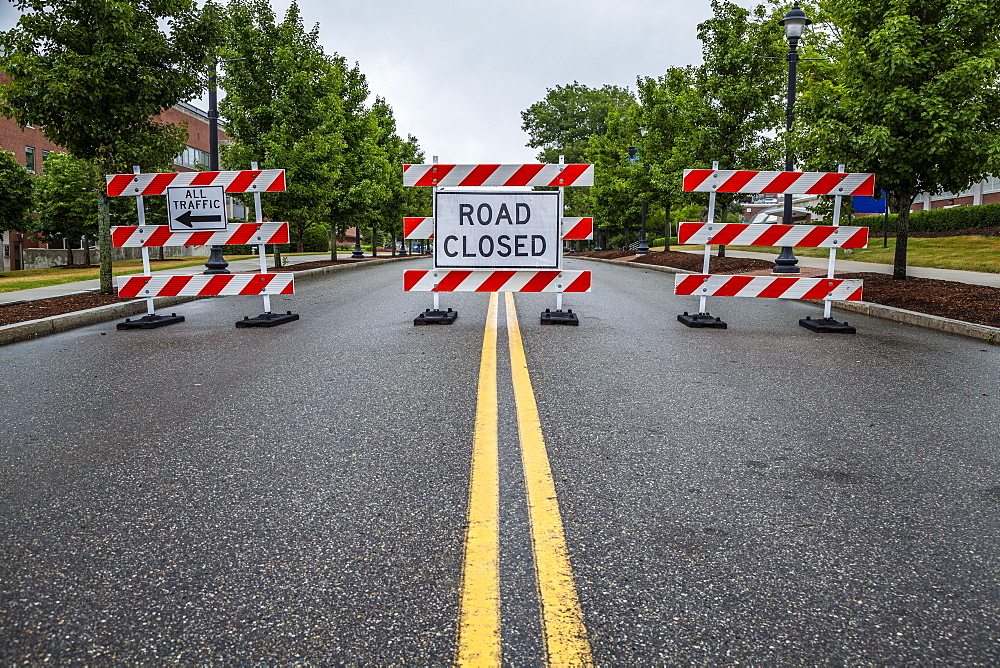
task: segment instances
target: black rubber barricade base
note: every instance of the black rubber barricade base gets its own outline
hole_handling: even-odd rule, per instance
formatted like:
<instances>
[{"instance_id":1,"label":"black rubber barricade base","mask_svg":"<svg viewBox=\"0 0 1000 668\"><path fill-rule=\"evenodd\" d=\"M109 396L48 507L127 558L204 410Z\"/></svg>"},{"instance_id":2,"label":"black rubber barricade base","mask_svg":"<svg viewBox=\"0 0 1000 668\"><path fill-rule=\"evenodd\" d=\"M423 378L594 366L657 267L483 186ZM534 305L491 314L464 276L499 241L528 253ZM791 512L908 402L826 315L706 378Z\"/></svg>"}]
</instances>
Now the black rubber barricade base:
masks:
<instances>
[{"instance_id":1,"label":"black rubber barricade base","mask_svg":"<svg viewBox=\"0 0 1000 668\"><path fill-rule=\"evenodd\" d=\"M270 313L272 312L263 313L253 318L246 317L241 321L236 322L236 328L255 327L271 327L287 323L288 322L299 320L299 315L289 311L284 314Z\"/></svg>"},{"instance_id":2,"label":"black rubber barricade base","mask_svg":"<svg viewBox=\"0 0 1000 668\"><path fill-rule=\"evenodd\" d=\"M849 326L847 322L842 323L831 318L822 318L813 320L809 317L799 320L799 325L817 333L829 333L856 334L856 327Z\"/></svg>"},{"instance_id":3,"label":"black rubber barricade base","mask_svg":"<svg viewBox=\"0 0 1000 668\"><path fill-rule=\"evenodd\" d=\"M117 323L116 330L147 329L151 329L179 323L185 320L184 316L177 316L175 313L168 316L149 314L135 320L127 319L123 322Z\"/></svg>"},{"instance_id":4,"label":"black rubber barricade base","mask_svg":"<svg viewBox=\"0 0 1000 668\"><path fill-rule=\"evenodd\" d=\"M553 311L547 309L541 313L540 320L541 325L564 325L579 326L578 316L570 309L566 311L559 310Z\"/></svg>"},{"instance_id":5,"label":"black rubber barricade base","mask_svg":"<svg viewBox=\"0 0 1000 668\"><path fill-rule=\"evenodd\" d=\"M717 317L714 317L707 313L701 313L690 315L686 311L682 315L677 316L678 321L692 328L704 328L727 329L727 324Z\"/></svg>"},{"instance_id":6,"label":"black rubber barricade base","mask_svg":"<svg viewBox=\"0 0 1000 668\"><path fill-rule=\"evenodd\" d=\"M433 324L448 325L453 324L457 317L457 312L450 309L445 310L435 309L427 309L426 311L415 318L414 323L415 326L429 325Z\"/></svg>"}]
</instances>

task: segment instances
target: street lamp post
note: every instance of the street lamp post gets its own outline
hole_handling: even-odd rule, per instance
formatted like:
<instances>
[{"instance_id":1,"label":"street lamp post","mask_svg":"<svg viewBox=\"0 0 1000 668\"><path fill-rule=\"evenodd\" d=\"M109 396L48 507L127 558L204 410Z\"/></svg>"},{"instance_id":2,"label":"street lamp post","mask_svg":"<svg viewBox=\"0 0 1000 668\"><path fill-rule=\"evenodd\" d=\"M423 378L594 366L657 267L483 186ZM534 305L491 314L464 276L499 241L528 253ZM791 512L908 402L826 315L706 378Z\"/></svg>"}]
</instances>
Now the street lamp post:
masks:
<instances>
[{"instance_id":1,"label":"street lamp post","mask_svg":"<svg viewBox=\"0 0 1000 668\"><path fill-rule=\"evenodd\" d=\"M788 86L786 108L786 156L785 171L794 171L794 164L789 141L794 118L794 108L796 93L797 64L799 60L798 46L805 27L813 22L806 16L796 0L792 8L779 23L784 29L790 48L787 56L788 68ZM798 261L791 247L783 247L775 261L774 273L799 273L800 269L796 266ZM791 225L793 220L792 205L792 194L784 194L784 205L783 224Z\"/></svg>"},{"instance_id":2,"label":"street lamp post","mask_svg":"<svg viewBox=\"0 0 1000 668\"><path fill-rule=\"evenodd\" d=\"M209 170L215 172L219 171L218 112L217 87L217 69L218 59L213 58L210 72L208 92L209 102L208 118L209 134ZM210 250L210 254L204 274L226 274L231 273L227 268L229 263L223 258L221 245L213 245Z\"/></svg>"}]
</instances>

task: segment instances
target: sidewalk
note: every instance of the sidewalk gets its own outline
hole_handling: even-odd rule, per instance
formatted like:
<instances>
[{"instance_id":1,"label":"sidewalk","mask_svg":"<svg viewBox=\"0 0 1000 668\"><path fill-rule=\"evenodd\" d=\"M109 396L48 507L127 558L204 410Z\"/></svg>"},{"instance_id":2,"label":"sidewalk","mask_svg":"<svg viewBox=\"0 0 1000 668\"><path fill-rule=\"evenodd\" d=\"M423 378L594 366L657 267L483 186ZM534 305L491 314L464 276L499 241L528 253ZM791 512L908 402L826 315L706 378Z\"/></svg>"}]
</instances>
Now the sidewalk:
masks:
<instances>
[{"instance_id":1,"label":"sidewalk","mask_svg":"<svg viewBox=\"0 0 1000 668\"><path fill-rule=\"evenodd\" d=\"M907 266L907 277L934 279L994 287L1000 287L1000 274ZM867 272L889 274L893 273L893 265L836 259L836 269L838 273L846 273ZM727 250L726 255L730 257L751 258L773 261L778 252L768 253ZM828 258L798 257L798 267L828 270ZM702 255L704 251L684 251ZM713 249L713 255L717 254L717 250Z\"/></svg>"},{"instance_id":2,"label":"sidewalk","mask_svg":"<svg viewBox=\"0 0 1000 668\"><path fill-rule=\"evenodd\" d=\"M0 293L0 305L17 302L31 301L96 290L100 289L100 279L88 280L16 291ZM230 261L227 269L231 272L258 271L261 262L257 257L242 260ZM283 257L283 266L330 259L330 254L321 254ZM161 270L174 275L191 275L203 273L205 269L204 264L177 269ZM338 259L348 259L350 255L342 252L338 254ZM124 275L113 279L116 287ZM273 264L273 259L268 256L268 268ZM140 271L133 275L142 275ZM379 257L385 256L381 253Z\"/></svg>"}]
</instances>

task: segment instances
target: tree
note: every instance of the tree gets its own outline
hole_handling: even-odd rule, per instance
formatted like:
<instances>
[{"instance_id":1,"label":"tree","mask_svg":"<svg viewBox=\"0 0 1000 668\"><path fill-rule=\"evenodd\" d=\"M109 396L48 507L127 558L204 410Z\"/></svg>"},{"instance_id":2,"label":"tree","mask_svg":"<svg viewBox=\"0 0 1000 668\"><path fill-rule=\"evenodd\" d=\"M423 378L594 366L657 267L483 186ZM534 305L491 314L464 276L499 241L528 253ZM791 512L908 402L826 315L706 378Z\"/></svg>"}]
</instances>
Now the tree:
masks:
<instances>
[{"instance_id":1,"label":"tree","mask_svg":"<svg viewBox=\"0 0 1000 668\"><path fill-rule=\"evenodd\" d=\"M898 214L893 277L905 280L910 206L921 192L961 191L1000 167L1000 91L995 83L1000 79L1000 3L995 0L829 0L823 5L828 14L830 64L806 69L804 92L797 108L804 127L797 139L801 154L808 152L811 163L830 169L843 162L849 171L875 172L877 189L886 190L890 208Z\"/></svg>"},{"instance_id":2,"label":"tree","mask_svg":"<svg viewBox=\"0 0 1000 668\"><path fill-rule=\"evenodd\" d=\"M31 210L32 204L32 179L25 167L19 164L11 152L0 151L0 229L9 230L17 230L24 229L24 224ZM4 270L2 257L0 257L0 271Z\"/></svg>"},{"instance_id":3,"label":"tree","mask_svg":"<svg viewBox=\"0 0 1000 668\"><path fill-rule=\"evenodd\" d=\"M35 179L35 198L38 217L33 228L49 237L58 237L77 240L83 237L93 238L98 230L97 196L100 188L101 175L97 173L92 163L61 152L53 152L45 159L45 172ZM89 265L89 246L85 245L85 263Z\"/></svg>"},{"instance_id":4,"label":"tree","mask_svg":"<svg viewBox=\"0 0 1000 668\"><path fill-rule=\"evenodd\" d=\"M180 152L185 129L151 120L160 112L201 92L218 28L217 8L210 3L199 10L193 0L14 0L15 7L24 12L15 28L0 37L0 66L13 80L0 90L0 113L16 119L23 126L29 123L39 125L49 140L66 148L74 157L91 161L102 175L123 172L133 165L159 164ZM110 223L105 182L101 179L99 213L101 259L101 292L112 294Z\"/></svg>"},{"instance_id":5,"label":"tree","mask_svg":"<svg viewBox=\"0 0 1000 668\"><path fill-rule=\"evenodd\" d=\"M288 174L286 192L265 194L269 216L289 223L291 237L300 252L303 248L303 236L307 228L324 220L330 201L336 197L335 185L342 163L342 93L345 85L342 66L324 53L319 41L318 26L306 31L297 4L293 2L281 22L277 22L269 3L264 0L233 0L229 6L225 54L230 61L220 82L228 93L220 105L232 143L223 150L223 162L228 169L247 169L254 160L263 168L284 168Z\"/></svg>"}]
</instances>

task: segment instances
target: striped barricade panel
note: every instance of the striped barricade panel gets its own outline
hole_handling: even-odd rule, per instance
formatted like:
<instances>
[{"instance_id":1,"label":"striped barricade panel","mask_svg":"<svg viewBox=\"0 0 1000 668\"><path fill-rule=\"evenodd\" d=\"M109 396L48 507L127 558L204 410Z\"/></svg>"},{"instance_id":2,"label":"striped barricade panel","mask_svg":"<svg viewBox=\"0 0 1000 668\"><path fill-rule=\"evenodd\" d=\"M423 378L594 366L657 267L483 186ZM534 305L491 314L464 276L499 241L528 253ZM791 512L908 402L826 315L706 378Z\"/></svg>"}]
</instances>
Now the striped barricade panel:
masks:
<instances>
[{"instance_id":1,"label":"striped barricade panel","mask_svg":"<svg viewBox=\"0 0 1000 668\"><path fill-rule=\"evenodd\" d=\"M114 247L145 247L252 244L280 244L289 242L288 224L284 222L231 224L223 231L178 232L170 230L169 226L120 226L112 228L112 241Z\"/></svg>"},{"instance_id":2,"label":"striped barricade panel","mask_svg":"<svg viewBox=\"0 0 1000 668\"><path fill-rule=\"evenodd\" d=\"M593 238L593 217L563 217L561 221L562 240L588 240ZM404 239L433 239L434 217L404 217Z\"/></svg>"},{"instance_id":3,"label":"striped barricade panel","mask_svg":"<svg viewBox=\"0 0 1000 668\"><path fill-rule=\"evenodd\" d=\"M874 196L875 175L870 173L806 172L694 169L686 169L683 176L683 190L689 192L767 193L775 194L852 195Z\"/></svg>"},{"instance_id":4,"label":"striped barricade panel","mask_svg":"<svg viewBox=\"0 0 1000 668\"><path fill-rule=\"evenodd\" d=\"M459 292L591 292L591 272L587 270L562 271L548 270L409 270L404 273L404 291Z\"/></svg>"},{"instance_id":5,"label":"striped barricade panel","mask_svg":"<svg viewBox=\"0 0 1000 668\"><path fill-rule=\"evenodd\" d=\"M714 244L718 245L841 248L866 248L868 242L869 228L863 227L833 226L827 225L733 224L686 222L679 225L678 236L678 244Z\"/></svg>"},{"instance_id":6,"label":"striped barricade panel","mask_svg":"<svg viewBox=\"0 0 1000 668\"><path fill-rule=\"evenodd\" d=\"M491 186L514 187L537 186L592 186L594 181L594 166L590 164L456 164L449 165L436 164L403 164L403 186L444 186L448 187L469 186Z\"/></svg>"},{"instance_id":7,"label":"striped barricade panel","mask_svg":"<svg viewBox=\"0 0 1000 668\"><path fill-rule=\"evenodd\" d=\"M286 190L285 169L249 170L235 171L150 173L110 175L106 177L109 196L132 196L163 195L168 187L205 186L223 186L226 193L265 192L278 192Z\"/></svg>"},{"instance_id":8,"label":"striped barricade panel","mask_svg":"<svg viewBox=\"0 0 1000 668\"><path fill-rule=\"evenodd\" d=\"M195 296L271 295L287 295L294 294L294 282L292 273L264 273L260 274L173 275L135 276L119 278L119 297Z\"/></svg>"},{"instance_id":9,"label":"striped barricade panel","mask_svg":"<svg viewBox=\"0 0 1000 668\"><path fill-rule=\"evenodd\" d=\"M863 281L859 279L838 279L736 275L676 274L675 279L675 295L734 297L745 297L861 301Z\"/></svg>"}]
</instances>

